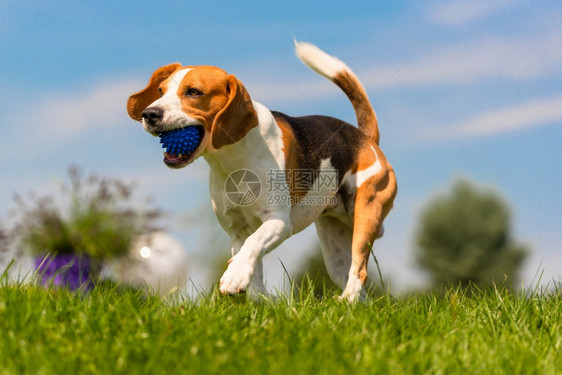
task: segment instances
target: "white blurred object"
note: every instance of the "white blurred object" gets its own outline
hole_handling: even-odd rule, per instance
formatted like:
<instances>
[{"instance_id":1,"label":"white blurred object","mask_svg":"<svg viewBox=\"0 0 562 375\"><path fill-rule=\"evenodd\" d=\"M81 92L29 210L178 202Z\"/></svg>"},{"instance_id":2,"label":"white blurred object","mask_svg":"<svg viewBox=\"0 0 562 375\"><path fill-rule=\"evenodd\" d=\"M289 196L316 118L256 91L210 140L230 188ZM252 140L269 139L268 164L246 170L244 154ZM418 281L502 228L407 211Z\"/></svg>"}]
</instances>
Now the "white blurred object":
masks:
<instances>
[{"instance_id":1,"label":"white blurred object","mask_svg":"<svg viewBox=\"0 0 562 375\"><path fill-rule=\"evenodd\" d=\"M113 278L120 282L142 288L148 291L164 295L170 294L180 290L184 287L187 279L187 260L186 253L182 245L172 236L164 232L158 231L143 235L133 242L128 255L116 261L112 267Z\"/></svg>"}]
</instances>

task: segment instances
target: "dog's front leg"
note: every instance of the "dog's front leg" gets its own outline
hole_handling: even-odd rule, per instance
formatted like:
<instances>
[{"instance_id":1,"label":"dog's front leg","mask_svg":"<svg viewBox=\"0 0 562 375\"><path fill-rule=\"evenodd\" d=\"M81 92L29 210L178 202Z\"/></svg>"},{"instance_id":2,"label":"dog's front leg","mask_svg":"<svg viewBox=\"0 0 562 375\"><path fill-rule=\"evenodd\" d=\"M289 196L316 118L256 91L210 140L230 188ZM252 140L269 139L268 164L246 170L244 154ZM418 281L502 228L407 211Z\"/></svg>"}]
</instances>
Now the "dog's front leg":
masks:
<instances>
[{"instance_id":1,"label":"dog's front leg","mask_svg":"<svg viewBox=\"0 0 562 375\"><path fill-rule=\"evenodd\" d=\"M266 290L263 279L263 268L262 259L258 259L255 263L254 269L254 273L252 277L250 286L248 290L257 295L266 295ZM242 247L244 243L244 238L239 237L238 233L231 237L231 255L232 257L238 253Z\"/></svg>"},{"instance_id":2,"label":"dog's front leg","mask_svg":"<svg viewBox=\"0 0 562 375\"><path fill-rule=\"evenodd\" d=\"M228 268L220 279L220 291L224 294L236 294L247 290L255 271L256 264L264 254L274 249L286 239L290 234L291 229L288 220L277 218L265 220L260 227L251 235L246 239L239 252L230 259Z\"/></svg>"}]
</instances>

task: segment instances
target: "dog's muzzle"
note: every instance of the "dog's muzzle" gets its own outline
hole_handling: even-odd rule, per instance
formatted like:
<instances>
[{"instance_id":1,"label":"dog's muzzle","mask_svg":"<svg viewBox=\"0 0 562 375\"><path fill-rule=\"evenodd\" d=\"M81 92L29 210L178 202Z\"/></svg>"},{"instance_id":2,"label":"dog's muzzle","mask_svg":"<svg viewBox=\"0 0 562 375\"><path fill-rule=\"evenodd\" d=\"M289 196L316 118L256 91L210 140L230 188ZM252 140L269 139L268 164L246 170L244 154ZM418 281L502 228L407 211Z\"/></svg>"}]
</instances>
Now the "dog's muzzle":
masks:
<instances>
[{"instance_id":1,"label":"dog's muzzle","mask_svg":"<svg viewBox=\"0 0 562 375\"><path fill-rule=\"evenodd\" d=\"M142 117L145 123L151 127L155 127L159 125L163 118L164 112L161 108L157 107L147 107L142 113Z\"/></svg>"}]
</instances>

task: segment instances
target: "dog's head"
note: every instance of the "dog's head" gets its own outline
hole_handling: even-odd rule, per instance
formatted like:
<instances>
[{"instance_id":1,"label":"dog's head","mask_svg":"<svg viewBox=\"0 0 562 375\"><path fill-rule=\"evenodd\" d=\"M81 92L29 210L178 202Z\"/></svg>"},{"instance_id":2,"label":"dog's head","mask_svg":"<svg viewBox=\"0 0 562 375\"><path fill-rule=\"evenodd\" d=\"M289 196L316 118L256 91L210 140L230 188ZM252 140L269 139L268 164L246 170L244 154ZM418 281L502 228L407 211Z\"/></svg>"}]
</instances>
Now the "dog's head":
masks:
<instances>
[{"instance_id":1,"label":"dog's head","mask_svg":"<svg viewBox=\"0 0 562 375\"><path fill-rule=\"evenodd\" d=\"M200 127L204 132L196 149L189 155L175 155L164 152L164 161L170 168L180 168L189 164L205 152L213 152L223 147L239 141L258 123L257 115L249 95L242 83L233 75L228 74L219 68L208 66L192 66L184 67L177 62L158 69L153 73L146 88L130 96L127 103L128 114L134 120L141 121L145 130L155 136L175 129L193 126Z\"/></svg>"}]
</instances>

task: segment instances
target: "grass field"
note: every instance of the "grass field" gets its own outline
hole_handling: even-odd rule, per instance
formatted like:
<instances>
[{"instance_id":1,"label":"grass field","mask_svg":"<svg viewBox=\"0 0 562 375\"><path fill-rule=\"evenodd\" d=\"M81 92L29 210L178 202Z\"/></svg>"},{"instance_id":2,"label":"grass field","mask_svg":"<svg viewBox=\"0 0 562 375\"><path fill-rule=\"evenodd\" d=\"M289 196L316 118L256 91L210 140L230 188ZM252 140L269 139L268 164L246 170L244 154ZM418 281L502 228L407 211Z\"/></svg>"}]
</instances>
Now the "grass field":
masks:
<instances>
[{"instance_id":1,"label":"grass field","mask_svg":"<svg viewBox=\"0 0 562 375\"><path fill-rule=\"evenodd\" d=\"M490 290L468 295L454 289L442 295L421 294L395 299L390 296L374 297L367 302L350 305L331 298L316 301L310 292L302 292L299 298L279 297L271 301L250 302L244 297L235 298L219 296L215 293L193 301L176 303L109 286L102 286L85 296L62 290L49 290L22 283L9 283L4 279L0 285L0 374L114 374L176 374L244 373L285 374L411 374L562 374L562 291L553 292L549 296L538 294L525 297L498 290Z\"/></svg>"}]
</instances>

